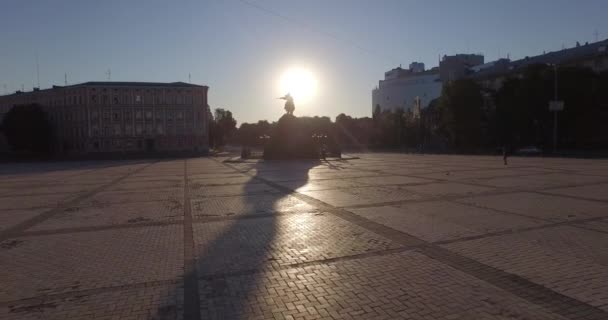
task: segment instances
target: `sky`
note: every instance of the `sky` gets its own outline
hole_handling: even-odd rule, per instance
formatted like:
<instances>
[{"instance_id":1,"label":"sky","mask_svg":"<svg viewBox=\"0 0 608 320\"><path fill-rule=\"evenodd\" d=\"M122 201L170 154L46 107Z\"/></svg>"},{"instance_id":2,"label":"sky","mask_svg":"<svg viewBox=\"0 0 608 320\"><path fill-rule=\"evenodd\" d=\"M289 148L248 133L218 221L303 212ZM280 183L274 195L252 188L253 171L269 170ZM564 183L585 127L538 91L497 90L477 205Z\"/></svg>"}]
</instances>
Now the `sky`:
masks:
<instances>
[{"instance_id":1,"label":"sky","mask_svg":"<svg viewBox=\"0 0 608 320\"><path fill-rule=\"evenodd\" d=\"M0 94L21 89L30 90L37 84L36 60L38 56L40 86L64 85L66 73L68 84L107 80L110 68L112 81L189 82L209 86L209 106L231 110L239 123L263 120L276 121L284 112L279 83L282 73L291 68L306 69L317 81L316 95L301 104L296 100L295 115L335 117L341 113L359 117L372 115L371 92L386 71L402 64L405 68L412 61L424 62L427 68L437 66L440 54L483 53L487 62L505 56L516 59L574 46L576 42L591 42L608 38L607 0L464 0L454 1L432 0L188 0L181 1L135 0L38 0L3 0L0 5Z\"/></svg>"}]
</instances>

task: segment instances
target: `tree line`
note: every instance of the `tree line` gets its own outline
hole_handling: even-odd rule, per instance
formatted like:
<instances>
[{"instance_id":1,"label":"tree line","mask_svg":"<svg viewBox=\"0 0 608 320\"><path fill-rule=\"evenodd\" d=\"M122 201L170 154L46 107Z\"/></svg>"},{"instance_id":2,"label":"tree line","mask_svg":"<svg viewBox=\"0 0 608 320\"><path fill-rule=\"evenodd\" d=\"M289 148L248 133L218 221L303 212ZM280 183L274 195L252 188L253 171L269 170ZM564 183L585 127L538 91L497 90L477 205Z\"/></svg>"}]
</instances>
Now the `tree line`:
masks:
<instances>
[{"instance_id":1,"label":"tree line","mask_svg":"<svg viewBox=\"0 0 608 320\"><path fill-rule=\"evenodd\" d=\"M373 111L372 117L355 118L342 113L332 121L327 117L303 117L318 133L329 135L346 149L388 149L403 148L436 152L493 152L504 147L512 149L528 146L535 146L543 150L551 151L553 132L553 112L549 110L549 103L555 97L555 77L557 72L557 84L558 100L563 100L566 108L558 113L558 147L563 150L608 150L608 72L596 73L586 68L561 66L557 68L545 65L533 65L526 68L522 72L503 79L500 89L495 90L482 86L479 82L468 79L454 81L445 85L439 98L434 100L418 114L410 110L381 110L378 105ZM256 123L244 123L230 133L230 142L251 146L262 145L276 123L263 120Z\"/></svg>"}]
</instances>

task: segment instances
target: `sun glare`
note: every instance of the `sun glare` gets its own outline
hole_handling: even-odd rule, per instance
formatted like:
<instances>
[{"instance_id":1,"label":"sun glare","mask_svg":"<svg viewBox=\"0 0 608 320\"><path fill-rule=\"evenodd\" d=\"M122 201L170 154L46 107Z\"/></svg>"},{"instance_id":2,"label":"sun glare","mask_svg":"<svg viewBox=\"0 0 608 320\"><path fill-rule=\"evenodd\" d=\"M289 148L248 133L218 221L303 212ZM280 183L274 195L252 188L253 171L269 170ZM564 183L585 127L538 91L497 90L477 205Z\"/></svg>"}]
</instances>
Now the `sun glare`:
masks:
<instances>
[{"instance_id":1,"label":"sun glare","mask_svg":"<svg viewBox=\"0 0 608 320\"><path fill-rule=\"evenodd\" d=\"M298 102L306 102L311 100L315 96L317 89L317 82L312 72L304 68L291 68L282 73L279 83L280 94L283 95L290 93L294 99L297 108Z\"/></svg>"}]
</instances>

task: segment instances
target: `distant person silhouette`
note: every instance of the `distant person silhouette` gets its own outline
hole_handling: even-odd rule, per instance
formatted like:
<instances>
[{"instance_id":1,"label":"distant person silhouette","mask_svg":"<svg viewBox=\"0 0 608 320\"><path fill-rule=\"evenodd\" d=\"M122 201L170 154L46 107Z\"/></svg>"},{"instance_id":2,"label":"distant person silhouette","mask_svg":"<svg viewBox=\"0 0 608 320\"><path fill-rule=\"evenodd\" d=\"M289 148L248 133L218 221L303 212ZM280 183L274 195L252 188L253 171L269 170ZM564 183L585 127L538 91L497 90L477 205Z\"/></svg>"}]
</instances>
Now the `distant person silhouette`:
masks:
<instances>
[{"instance_id":1,"label":"distant person silhouette","mask_svg":"<svg viewBox=\"0 0 608 320\"><path fill-rule=\"evenodd\" d=\"M503 146L502 151L503 153L503 157L504 165L507 165L508 163L507 159L508 157L508 150L507 146Z\"/></svg>"}]
</instances>

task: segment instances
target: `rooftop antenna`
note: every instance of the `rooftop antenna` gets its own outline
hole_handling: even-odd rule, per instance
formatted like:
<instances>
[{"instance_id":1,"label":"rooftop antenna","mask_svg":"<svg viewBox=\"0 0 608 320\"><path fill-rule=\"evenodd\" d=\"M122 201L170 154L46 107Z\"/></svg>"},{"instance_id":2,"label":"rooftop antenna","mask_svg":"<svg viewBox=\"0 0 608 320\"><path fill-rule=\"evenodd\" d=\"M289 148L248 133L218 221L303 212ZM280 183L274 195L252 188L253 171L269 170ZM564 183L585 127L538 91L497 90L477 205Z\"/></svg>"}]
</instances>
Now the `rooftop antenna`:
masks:
<instances>
[{"instance_id":1,"label":"rooftop antenna","mask_svg":"<svg viewBox=\"0 0 608 320\"><path fill-rule=\"evenodd\" d=\"M188 76L188 82L191 83L191 73L189 73Z\"/></svg>"},{"instance_id":2,"label":"rooftop antenna","mask_svg":"<svg viewBox=\"0 0 608 320\"><path fill-rule=\"evenodd\" d=\"M21 84L21 91L24 92L24 84Z\"/></svg>"},{"instance_id":3,"label":"rooftop antenna","mask_svg":"<svg viewBox=\"0 0 608 320\"><path fill-rule=\"evenodd\" d=\"M107 80L110 81L111 79L111 69L108 68L106 73L107 77Z\"/></svg>"},{"instance_id":4,"label":"rooftop antenna","mask_svg":"<svg viewBox=\"0 0 608 320\"><path fill-rule=\"evenodd\" d=\"M599 34L597 29L595 29L593 35L594 33L595 42L599 42L598 41Z\"/></svg>"},{"instance_id":5,"label":"rooftop antenna","mask_svg":"<svg viewBox=\"0 0 608 320\"><path fill-rule=\"evenodd\" d=\"M4 91L3 92L5 95L8 94L7 88L7 84L4 84L3 87Z\"/></svg>"},{"instance_id":6,"label":"rooftop antenna","mask_svg":"<svg viewBox=\"0 0 608 320\"><path fill-rule=\"evenodd\" d=\"M37 87L40 88L40 81L39 64L39 59L38 52L36 52L36 65L37 81Z\"/></svg>"},{"instance_id":7,"label":"rooftop antenna","mask_svg":"<svg viewBox=\"0 0 608 320\"><path fill-rule=\"evenodd\" d=\"M68 85L67 74L68 73L64 73L64 83L66 87Z\"/></svg>"}]
</instances>

